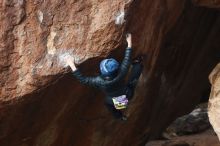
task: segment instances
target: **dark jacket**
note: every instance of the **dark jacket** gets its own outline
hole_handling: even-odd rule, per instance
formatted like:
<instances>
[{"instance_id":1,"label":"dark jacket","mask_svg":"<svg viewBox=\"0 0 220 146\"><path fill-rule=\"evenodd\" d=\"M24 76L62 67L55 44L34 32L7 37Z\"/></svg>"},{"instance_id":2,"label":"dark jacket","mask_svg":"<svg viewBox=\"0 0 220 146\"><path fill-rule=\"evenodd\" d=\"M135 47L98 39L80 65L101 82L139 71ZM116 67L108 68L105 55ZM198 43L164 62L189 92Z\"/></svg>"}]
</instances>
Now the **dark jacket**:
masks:
<instances>
[{"instance_id":1,"label":"dark jacket","mask_svg":"<svg viewBox=\"0 0 220 146\"><path fill-rule=\"evenodd\" d=\"M92 77L87 77L82 75L78 69L72 74L83 84L89 85L100 89L104 92L106 96L105 101L109 104L113 104L112 100L112 96L113 97L119 96L125 94L126 90L126 85L124 80L127 73L128 72L131 60L131 56L132 48L126 48L125 55L123 60L120 66L120 68L117 75L114 79L109 80L105 80L102 76Z\"/></svg>"}]
</instances>

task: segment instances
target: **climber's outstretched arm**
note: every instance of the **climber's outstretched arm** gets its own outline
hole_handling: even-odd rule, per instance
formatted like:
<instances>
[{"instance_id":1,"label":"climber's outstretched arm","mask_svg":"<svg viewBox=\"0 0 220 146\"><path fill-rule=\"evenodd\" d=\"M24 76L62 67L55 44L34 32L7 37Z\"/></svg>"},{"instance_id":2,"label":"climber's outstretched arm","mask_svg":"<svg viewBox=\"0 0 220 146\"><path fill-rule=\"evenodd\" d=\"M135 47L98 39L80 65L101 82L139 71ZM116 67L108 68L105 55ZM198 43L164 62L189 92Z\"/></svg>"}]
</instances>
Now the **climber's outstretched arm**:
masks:
<instances>
[{"instance_id":1,"label":"climber's outstretched arm","mask_svg":"<svg viewBox=\"0 0 220 146\"><path fill-rule=\"evenodd\" d=\"M132 44L132 40L131 35L130 33L126 35L126 38L128 45L125 51L125 55L123 61L122 61L119 73L119 76L125 76L127 73L128 72L131 61Z\"/></svg>"},{"instance_id":2,"label":"climber's outstretched arm","mask_svg":"<svg viewBox=\"0 0 220 146\"><path fill-rule=\"evenodd\" d=\"M96 77L89 77L83 76L79 70L78 68L77 70L73 72L73 74L77 80L78 79L80 82L80 83L91 86L98 88L100 84L98 78Z\"/></svg>"},{"instance_id":3,"label":"climber's outstretched arm","mask_svg":"<svg viewBox=\"0 0 220 146\"><path fill-rule=\"evenodd\" d=\"M132 41L131 34L127 34L126 37L126 38L128 45L125 51L124 59L123 60L120 67L117 77L110 81L106 82L106 84L114 84L114 83L119 81L125 77L129 69L129 67L131 63L131 59L132 47L131 49L132 45Z\"/></svg>"},{"instance_id":4,"label":"climber's outstretched arm","mask_svg":"<svg viewBox=\"0 0 220 146\"><path fill-rule=\"evenodd\" d=\"M67 58L66 63L67 61L67 63L70 67L72 70L73 74L77 80L78 79L82 84L90 85L91 86L98 87L99 83L97 79L95 78L97 77L87 77L83 76L79 70L80 69L77 69L74 62L71 58Z\"/></svg>"}]
</instances>

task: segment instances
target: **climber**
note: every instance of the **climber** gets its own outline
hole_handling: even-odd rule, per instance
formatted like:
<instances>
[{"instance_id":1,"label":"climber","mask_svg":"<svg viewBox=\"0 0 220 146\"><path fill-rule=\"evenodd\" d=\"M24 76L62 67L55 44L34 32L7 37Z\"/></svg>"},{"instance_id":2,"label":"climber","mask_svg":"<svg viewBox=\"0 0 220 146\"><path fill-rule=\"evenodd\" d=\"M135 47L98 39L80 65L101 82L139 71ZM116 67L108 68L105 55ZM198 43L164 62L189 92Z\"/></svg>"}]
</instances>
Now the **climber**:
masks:
<instances>
[{"instance_id":1,"label":"climber","mask_svg":"<svg viewBox=\"0 0 220 146\"><path fill-rule=\"evenodd\" d=\"M142 63L143 57L144 56L140 56L135 59L131 62L132 42L131 34L126 34L126 38L128 45L126 49L124 58L121 64L121 65L114 59L113 58L107 59L102 60L100 64L100 72L101 72L100 76L94 77L84 77L76 67L74 62L71 58L67 58L66 60L67 64L72 68L73 74L82 84L86 84L101 89L105 94L106 95L105 100L105 104L107 108L113 115L116 119L127 120L127 118L123 113L121 110L126 108L128 104L128 102L133 96L136 85L139 78L141 74L143 67ZM126 85L125 80L125 76L127 75L130 65L130 64L132 64L132 68Z\"/></svg>"}]
</instances>

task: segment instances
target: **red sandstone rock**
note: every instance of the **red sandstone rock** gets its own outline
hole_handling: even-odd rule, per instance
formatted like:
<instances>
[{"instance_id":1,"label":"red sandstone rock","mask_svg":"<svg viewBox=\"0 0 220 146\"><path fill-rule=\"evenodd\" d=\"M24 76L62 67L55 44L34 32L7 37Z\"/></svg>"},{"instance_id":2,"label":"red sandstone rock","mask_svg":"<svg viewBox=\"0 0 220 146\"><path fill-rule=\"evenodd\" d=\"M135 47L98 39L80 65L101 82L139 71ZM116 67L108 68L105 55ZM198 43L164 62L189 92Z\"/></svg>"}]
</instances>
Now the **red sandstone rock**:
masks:
<instances>
[{"instance_id":1,"label":"red sandstone rock","mask_svg":"<svg viewBox=\"0 0 220 146\"><path fill-rule=\"evenodd\" d=\"M88 146L92 145L99 146L132 146L145 144L147 140L157 138L166 126L177 117L191 111L198 102L202 92L208 87L208 75L219 60L218 56L220 35L219 31L220 21L219 12L214 10L195 6L188 1L169 0L165 1L157 0L139 0L135 1L111 0L36 0L28 1L9 0L0 2L0 79L0 146L31 146L35 145L46 146ZM97 73L96 69L101 58L107 55L112 51L112 55L120 59L124 51L123 34L128 31L133 34L134 50L133 55L142 54L147 54L148 58L144 60L145 68L134 99L127 112L128 121L124 123L113 119L103 104L102 94L97 90L80 85L70 74L66 74L68 71L57 63L57 54L62 50L67 50L73 53L80 64L80 68L84 73L93 74ZM122 25L115 25L117 14L125 8L126 22Z\"/></svg>"},{"instance_id":2,"label":"red sandstone rock","mask_svg":"<svg viewBox=\"0 0 220 146\"><path fill-rule=\"evenodd\" d=\"M203 6L213 8L220 8L220 0L192 0L194 4L201 6Z\"/></svg>"},{"instance_id":3,"label":"red sandstone rock","mask_svg":"<svg viewBox=\"0 0 220 146\"><path fill-rule=\"evenodd\" d=\"M45 1L37 0L33 1L14 0L0 2L1 22L1 34L0 39L1 47L0 58L1 56L0 72L1 82L0 86L1 92L0 101L9 101L33 92L34 91L51 82L55 79L53 76L63 73L63 67L58 65L56 61L56 53L67 50L73 53L77 60L77 62L82 62L89 58L99 56L103 56L120 44L123 30L123 26L119 26L115 25L115 20L118 14L122 11L128 12L124 7L131 2L124 2L123 0L111 1L97 1L99 0L91 1L63 1L59 0L51 1Z\"/></svg>"},{"instance_id":4,"label":"red sandstone rock","mask_svg":"<svg viewBox=\"0 0 220 146\"><path fill-rule=\"evenodd\" d=\"M173 138L170 140L162 140L154 141L150 142L144 146L219 146L219 142L217 137L212 129L211 129L209 130L208 130L199 134L184 136L180 136Z\"/></svg>"},{"instance_id":5,"label":"red sandstone rock","mask_svg":"<svg viewBox=\"0 0 220 146\"><path fill-rule=\"evenodd\" d=\"M220 117L219 113L220 107L220 76L220 64L218 64L212 72L209 78L212 85L212 90L210 95L209 104L209 118L212 125L220 140Z\"/></svg>"}]
</instances>

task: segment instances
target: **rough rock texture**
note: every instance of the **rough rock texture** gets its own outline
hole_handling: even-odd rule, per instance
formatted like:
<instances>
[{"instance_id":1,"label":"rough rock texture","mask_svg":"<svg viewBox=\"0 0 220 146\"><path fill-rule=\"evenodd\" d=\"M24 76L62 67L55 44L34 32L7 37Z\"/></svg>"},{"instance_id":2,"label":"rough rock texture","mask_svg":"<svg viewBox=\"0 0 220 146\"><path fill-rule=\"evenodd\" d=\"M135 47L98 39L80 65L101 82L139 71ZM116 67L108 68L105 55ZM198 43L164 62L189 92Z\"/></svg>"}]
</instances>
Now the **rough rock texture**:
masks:
<instances>
[{"instance_id":1,"label":"rough rock texture","mask_svg":"<svg viewBox=\"0 0 220 146\"><path fill-rule=\"evenodd\" d=\"M115 48L119 43L123 28L115 25L115 18L121 11L125 11L124 8L127 3L130 3L122 0L114 1L104 1L94 0L88 1L78 0L80 1L72 0L66 1L60 0L52 1L34 0L30 1L20 0L7 0L0 3L1 20L0 53L1 60L0 69L1 84L0 85L1 101L8 101L29 94L45 85L53 80L52 77L62 73L63 69L56 61L57 55L64 50L68 50L73 53L78 63L95 56L105 55L113 48Z\"/></svg>"},{"instance_id":2,"label":"rough rock texture","mask_svg":"<svg viewBox=\"0 0 220 146\"><path fill-rule=\"evenodd\" d=\"M218 146L220 145L217 137L212 129L206 131L202 133L200 133L195 135L185 136L176 137L170 140L159 140L150 142L144 146Z\"/></svg>"},{"instance_id":3,"label":"rough rock texture","mask_svg":"<svg viewBox=\"0 0 220 146\"><path fill-rule=\"evenodd\" d=\"M168 0L164 1L158 0L119 0L115 1L103 0L33 0L27 1L19 0L0 1L0 79L0 145L7 146L74 146L126 146L143 145L150 139L157 138L170 122L179 116L191 111L198 102L203 92L209 86L207 77L219 60L220 14L218 10L195 6L190 1ZM127 112L129 119L126 123L114 120L105 108L103 104L102 94L96 90L81 85L69 74L65 74L69 71L57 62L58 55L66 50L75 56L77 63L81 63L80 68L84 73L93 74L97 73L96 67L101 58L111 53L120 59L124 51L123 35L127 30L133 34L134 48L134 56L141 53L147 54L148 58L144 60L145 68L136 95ZM126 21L121 25L116 25L115 20L124 10Z\"/></svg>"},{"instance_id":4,"label":"rough rock texture","mask_svg":"<svg viewBox=\"0 0 220 146\"><path fill-rule=\"evenodd\" d=\"M209 78L212 85L212 88L209 100L209 111L208 113L210 121L213 127L219 138L220 140L220 117L219 113L220 107L220 76L220 62L211 73Z\"/></svg>"},{"instance_id":5,"label":"rough rock texture","mask_svg":"<svg viewBox=\"0 0 220 146\"><path fill-rule=\"evenodd\" d=\"M213 8L220 8L220 0L191 0L195 3L194 4L201 6Z\"/></svg>"},{"instance_id":6,"label":"rough rock texture","mask_svg":"<svg viewBox=\"0 0 220 146\"><path fill-rule=\"evenodd\" d=\"M202 107L202 106L195 109L189 114L182 116L177 119L172 123L171 124L166 130L163 134L164 137L168 138L174 136L178 136L194 134L203 132L204 131L205 131L211 127L208 116L207 110L207 106Z\"/></svg>"}]
</instances>

